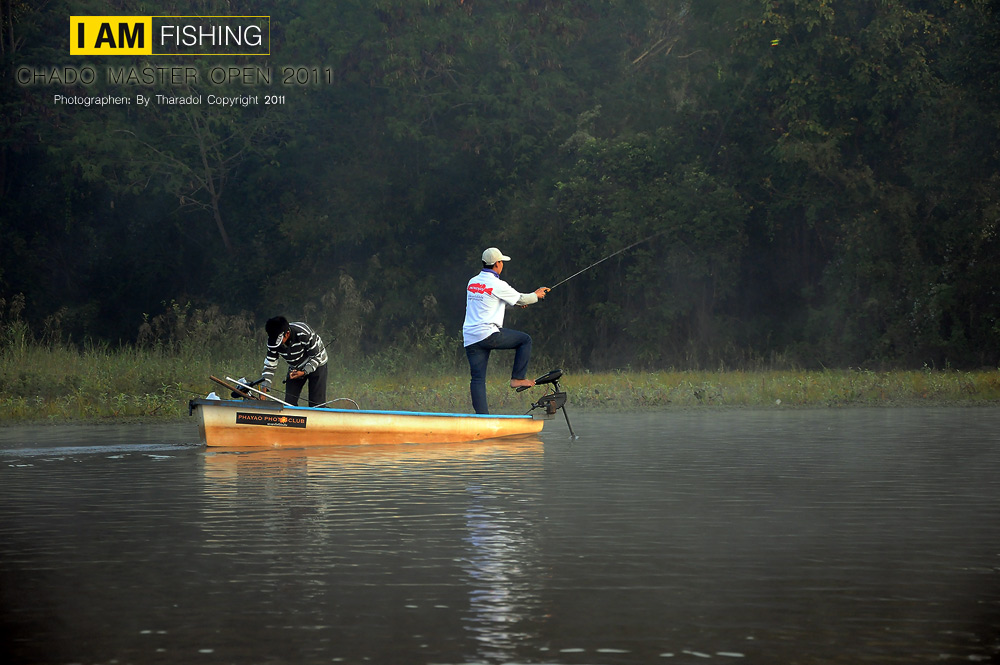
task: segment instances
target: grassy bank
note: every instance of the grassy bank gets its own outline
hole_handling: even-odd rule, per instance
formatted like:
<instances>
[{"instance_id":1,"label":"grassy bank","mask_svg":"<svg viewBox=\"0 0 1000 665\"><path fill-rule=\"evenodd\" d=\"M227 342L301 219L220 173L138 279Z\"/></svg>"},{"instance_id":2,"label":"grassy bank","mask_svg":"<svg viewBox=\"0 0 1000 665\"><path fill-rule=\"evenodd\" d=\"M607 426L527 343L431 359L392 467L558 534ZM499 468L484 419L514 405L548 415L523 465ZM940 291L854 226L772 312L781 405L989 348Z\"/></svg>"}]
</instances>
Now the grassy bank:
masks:
<instances>
[{"instance_id":1,"label":"grassy bank","mask_svg":"<svg viewBox=\"0 0 1000 665\"><path fill-rule=\"evenodd\" d=\"M8 346L0 355L0 423L116 419L187 418L187 400L222 390L208 379L209 375L257 378L262 356L257 344L248 342L221 350L189 345L179 350L91 347L82 350L66 346L48 347L30 344ZM709 406L765 408L1000 404L1000 372L993 370L965 372L930 369L880 372L851 369L812 371L623 371L603 373L568 372L560 385L569 393L572 408L627 410ZM396 353L379 358L351 361L331 358L328 398L349 397L363 408L469 412L468 381L463 357L417 361ZM495 413L525 413L542 389L517 394L505 387L509 358L492 363L493 372L488 385L491 408ZM538 374L549 366L535 365Z\"/></svg>"}]
</instances>

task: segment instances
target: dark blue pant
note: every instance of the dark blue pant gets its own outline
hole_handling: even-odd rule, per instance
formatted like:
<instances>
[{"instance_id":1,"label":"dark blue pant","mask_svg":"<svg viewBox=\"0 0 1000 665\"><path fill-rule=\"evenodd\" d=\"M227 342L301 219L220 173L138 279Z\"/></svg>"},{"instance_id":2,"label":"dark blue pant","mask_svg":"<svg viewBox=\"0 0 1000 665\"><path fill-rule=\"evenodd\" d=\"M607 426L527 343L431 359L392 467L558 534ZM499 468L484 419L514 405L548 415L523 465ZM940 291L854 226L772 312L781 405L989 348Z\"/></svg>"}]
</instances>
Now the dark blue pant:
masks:
<instances>
[{"instance_id":1,"label":"dark blue pant","mask_svg":"<svg viewBox=\"0 0 1000 665\"><path fill-rule=\"evenodd\" d=\"M469 362L471 375L470 388L473 407L477 414L488 414L486 383L487 366L491 350L515 349L514 362L510 379L525 379L530 356L532 340L528 334L515 330L503 328L486 339L466 347L465 348Z\"/></svg>"},{"instance_id":2,"label":"dark blue pant","mask_svg":"<svg viewBox=\"0 0 1000 665\"><path fill-rule=\"evenodd\" d=\"M328 365L324 364L311 373L297 379L286 379L285 401L293 406L297 406L301 392L307 381L309 385L309 406L318 406L327 402L326 397Z\"/></svg>"}]
</instances>

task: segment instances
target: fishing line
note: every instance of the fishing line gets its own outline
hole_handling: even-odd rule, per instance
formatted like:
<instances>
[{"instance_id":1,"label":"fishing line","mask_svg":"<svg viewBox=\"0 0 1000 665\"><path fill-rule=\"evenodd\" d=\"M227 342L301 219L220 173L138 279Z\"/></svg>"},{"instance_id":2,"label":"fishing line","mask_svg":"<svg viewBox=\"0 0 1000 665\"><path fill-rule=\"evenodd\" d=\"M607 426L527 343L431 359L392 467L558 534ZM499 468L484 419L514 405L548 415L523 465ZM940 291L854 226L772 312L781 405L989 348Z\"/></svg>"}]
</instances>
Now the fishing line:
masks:
<instances>
[{"instance_id":1,"label":"fishing line","mask_svg":"<svg viewBox=\"0 0 1000 665\"><path fill-rule=\"evenodd\" d=\"M667 232L668 229L664 229L647 237L633 243L595 262L557 283L548 289L551 290L572 279L594 267L605 261L634 247L650 240Z\"/></svg>"}]
</instances>

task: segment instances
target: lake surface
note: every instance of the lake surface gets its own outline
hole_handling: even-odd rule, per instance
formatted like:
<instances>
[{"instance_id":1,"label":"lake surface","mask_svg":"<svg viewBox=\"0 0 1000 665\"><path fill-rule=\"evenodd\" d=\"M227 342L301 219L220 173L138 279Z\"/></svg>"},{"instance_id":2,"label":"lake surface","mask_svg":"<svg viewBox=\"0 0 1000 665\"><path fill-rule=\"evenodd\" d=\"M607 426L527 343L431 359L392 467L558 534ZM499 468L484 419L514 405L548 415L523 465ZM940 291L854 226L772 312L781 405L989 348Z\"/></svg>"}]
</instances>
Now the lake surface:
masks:
<instances>
[{"instance_id":1,"label":"lake surface","mask_svg":"<svg viewBox=\"0 0 1000 665\"><path fill-rule=\"evenodd\" d=\"M570 413L579 440L570 440L563 419L552 420L540 437L518 442L243 452L201 448L193 423L144 426L49 426L0 428L0 661L7 663L562 663L963 663L1000 661L1000 408L967 409L701 410L630 414Z\"/></svg>"}]
</instances>

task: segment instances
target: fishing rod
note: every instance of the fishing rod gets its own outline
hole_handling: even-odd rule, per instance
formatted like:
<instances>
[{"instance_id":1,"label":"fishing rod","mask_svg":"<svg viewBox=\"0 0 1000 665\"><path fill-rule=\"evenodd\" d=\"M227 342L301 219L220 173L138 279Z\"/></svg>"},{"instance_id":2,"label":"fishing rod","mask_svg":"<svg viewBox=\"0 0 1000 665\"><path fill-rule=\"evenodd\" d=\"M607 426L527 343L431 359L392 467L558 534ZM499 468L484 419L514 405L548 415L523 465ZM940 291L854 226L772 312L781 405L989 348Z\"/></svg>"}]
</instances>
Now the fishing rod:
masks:
<instances>
[{"instance_id":1,"label":"fishing rod","mask_svg":"<svg viewBox=\"0 0 1000 665\"><path fill-rule=\"evenodd\" d=\"M667 232L667 228L631 244L591 264L579 271L557 283L553 286L549 287L549 291L587 271L603 262L636 246L652 239Z\"/></svg>"}]
</instances>

